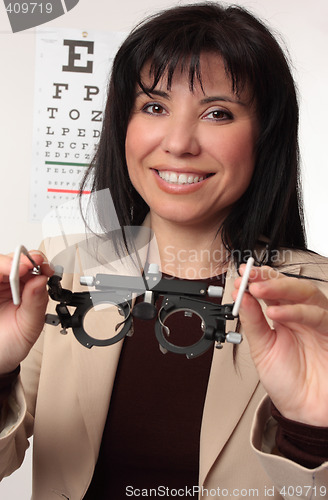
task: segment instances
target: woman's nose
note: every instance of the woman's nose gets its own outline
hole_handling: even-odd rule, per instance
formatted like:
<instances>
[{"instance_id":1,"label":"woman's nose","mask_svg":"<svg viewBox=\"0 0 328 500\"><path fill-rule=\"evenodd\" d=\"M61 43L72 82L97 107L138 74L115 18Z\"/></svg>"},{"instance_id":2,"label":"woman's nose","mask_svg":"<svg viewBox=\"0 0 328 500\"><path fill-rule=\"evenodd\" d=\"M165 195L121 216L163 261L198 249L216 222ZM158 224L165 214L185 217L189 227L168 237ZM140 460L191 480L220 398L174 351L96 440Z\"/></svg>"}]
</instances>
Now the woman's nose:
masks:
<instances>
[{"instance_id":1,"label":"woman's nose","mask_svg":"<svg viewBox=\"0 0 328 500\"><path fill-rule=\"evenodd\" d=\"M197 126L181 119L171 119L167 125L167 129L162 141L162 146L165 151L173 155L178 156L190 155L195 156L199 154L201 149L199 139L197 133Z\"/></svg>"}]
</instances>

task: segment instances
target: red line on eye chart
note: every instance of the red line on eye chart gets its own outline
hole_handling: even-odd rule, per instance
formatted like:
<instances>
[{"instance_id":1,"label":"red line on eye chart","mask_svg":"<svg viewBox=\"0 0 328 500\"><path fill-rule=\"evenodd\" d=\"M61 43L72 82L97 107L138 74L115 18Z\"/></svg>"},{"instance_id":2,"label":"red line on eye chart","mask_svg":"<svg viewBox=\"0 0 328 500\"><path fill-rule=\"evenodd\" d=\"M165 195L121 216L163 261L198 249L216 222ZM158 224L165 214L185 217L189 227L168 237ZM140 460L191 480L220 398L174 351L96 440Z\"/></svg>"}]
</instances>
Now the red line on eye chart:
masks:
<instances>
[{"instance_id":1,"label":"red line on eye chart","mask_svg":"<svg viewBox=\"0 0 328 500\"><path fill-rule=\"evenodd\" d=\"M75 190L61 189L48 188L47 191L47 192L52 193L58 193L73 194L77 194L81 192L79 190ZM90 191L82 191L82 194L90 194Z\"/></svg>"}]
</instances>

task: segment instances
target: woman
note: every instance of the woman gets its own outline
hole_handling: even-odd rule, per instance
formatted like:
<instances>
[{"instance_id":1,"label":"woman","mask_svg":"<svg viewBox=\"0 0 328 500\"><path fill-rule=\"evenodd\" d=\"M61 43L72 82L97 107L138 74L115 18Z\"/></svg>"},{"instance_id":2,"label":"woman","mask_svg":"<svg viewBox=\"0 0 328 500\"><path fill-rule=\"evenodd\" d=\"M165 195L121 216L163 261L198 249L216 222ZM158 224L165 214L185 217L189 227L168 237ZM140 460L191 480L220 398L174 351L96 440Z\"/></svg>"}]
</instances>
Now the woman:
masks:
<instances>
[{"instance_id":1,"label":"woman","mask_svg":"<svg viewBox=\"0 0 328 500\"><path fill-rule=\"evenodd\" d=\"M129 496L219 496L292 498L326 494L328 395L324 384L328 363L328 316L326 260L306 251L298 177L298 154L297 139L298 109L294 84L284 55L269 31L241 7L224 8L211 4L178 7L162 13L138 26L121 46L113 66L103 130L98 150L87 177L93 176L93 192L109 187L122 226L149 224L157 239L161 271L169 277L204 280L225 286L223 304L235 298L240 282L236 268L243 274L246 257L251 253L261 267L252 270L249 289L241 304L240 321L247 340L235 349L228 345L193 360L159 352L148 322L134 320L134 336L109 348L90 351L79 346L72 335L60 337L48 329L39 338L46 302L45 280L52 270L43 263L44 276L27 279L27 264L22 261L20 270L23 282L22 303L18 309L11 304L7 281L11 257L1 257L2 289L2 325L0 369L7 420L0 444L2 474L7 474L20 464L34 420L34 498L125 498ZM64 277L63 286L78 290L78 275ZM48 257L59 250L56 242L49 241L46 252ZM23 394L16 368L29 352L22 366ZM106 214L99 208L99 219L107 233ZM183 326L178 325L178 341L185 342ZM113 241L118 252L125 252L120 241ZM152 262L151 254L142 265Z\"/></svg>"}]
</instances>

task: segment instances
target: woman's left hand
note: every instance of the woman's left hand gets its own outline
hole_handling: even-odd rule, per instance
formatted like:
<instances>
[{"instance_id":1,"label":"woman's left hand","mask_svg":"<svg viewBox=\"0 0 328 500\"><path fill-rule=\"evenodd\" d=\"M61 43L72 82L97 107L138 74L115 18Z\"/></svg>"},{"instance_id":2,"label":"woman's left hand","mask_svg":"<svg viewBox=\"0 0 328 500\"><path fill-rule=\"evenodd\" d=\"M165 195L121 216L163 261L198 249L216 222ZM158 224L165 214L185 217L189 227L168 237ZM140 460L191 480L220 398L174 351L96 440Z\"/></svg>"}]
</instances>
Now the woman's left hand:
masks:
<instances>
[{"instance_id":1,"label":"woman's left hand","mask_svg":"<svg viewBox=\"0 0 328 500\"><path fill-rule=\"evenodd\" d=\"M250 275L248 293L244 294L239 314L243 330L249 342L251 355L259 374L260 379L271 399L282 415L289 419L317 426L328 427L328 299L310 280L287 277L269 267L253 268ZM271 327L266 319L258 300L263 300L267 306L265 314L273 322ZM242 278L238 278L235 283L234 300ZM244 264L240 270L241 276L245 270Z\"/></svg>"}]
</instances>

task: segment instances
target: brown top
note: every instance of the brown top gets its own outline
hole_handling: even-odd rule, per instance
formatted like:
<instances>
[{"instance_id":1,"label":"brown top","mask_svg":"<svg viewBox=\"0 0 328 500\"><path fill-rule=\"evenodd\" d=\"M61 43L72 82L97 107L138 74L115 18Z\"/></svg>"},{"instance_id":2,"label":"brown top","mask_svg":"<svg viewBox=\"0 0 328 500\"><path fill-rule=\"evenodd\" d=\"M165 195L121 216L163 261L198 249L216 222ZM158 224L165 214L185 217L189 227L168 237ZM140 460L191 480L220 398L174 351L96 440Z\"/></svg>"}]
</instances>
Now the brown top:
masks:
<instances>
[{"instance_id":1,"label":"brown top","mask_svg":"<svg viewBox=\"0 0 328 500\"><path fill-rule=\"evenodd\" d=\"M165 495L165 487L170 490L198 486L200 432L203 409L213 353L213 347L199 357L189 360L184 355L171 353L163 354L160 350L154 331L155 320L142 320L134 318L134 335L125 339L118 367L107 420L104 431L100 452L93 479L85 499L105 498L126 499L126 488L130 486L137 489L163 487L160 498L172 498ZM182 312L172 315L166 323L170 328L170 342L179 345L191 345L201 337L200 320L198 316L184 317ZM222 286L222 278L207 279L210 284Z\"/></svg>"},{"instance_id":2,"label":"brown top","mask_svg":"<svg viewBox=\"0 0 328 500\"><path fill-rule=\"evenodd\" d=\"M283 417L272 403L272 416L278 421L278 429L276 435L276 444L279 451L286 457L310 469L317 467L328 460L328 428L313 426L290 420Z\"/></svg>"}]
</instances>

